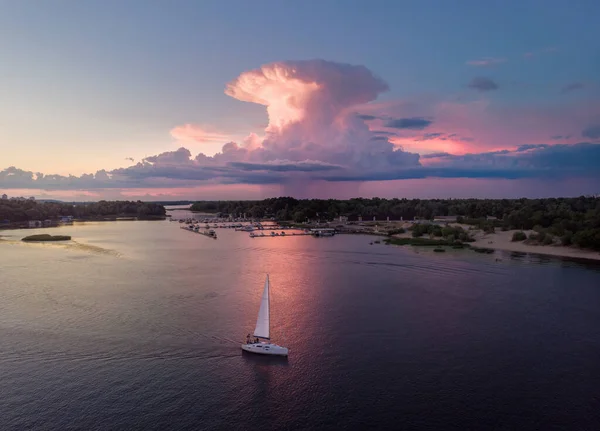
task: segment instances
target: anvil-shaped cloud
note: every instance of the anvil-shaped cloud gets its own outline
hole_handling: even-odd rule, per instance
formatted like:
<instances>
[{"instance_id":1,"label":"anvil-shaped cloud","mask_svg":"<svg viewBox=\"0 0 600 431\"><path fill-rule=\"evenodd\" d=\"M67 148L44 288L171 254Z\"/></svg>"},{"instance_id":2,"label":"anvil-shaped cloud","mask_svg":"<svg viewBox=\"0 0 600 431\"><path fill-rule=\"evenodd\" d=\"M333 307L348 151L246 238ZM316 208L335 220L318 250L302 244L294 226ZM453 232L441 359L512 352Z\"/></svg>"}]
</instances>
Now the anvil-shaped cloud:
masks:
<instances>
[{"instance_id":1,"label":"anvil-shaped cloud","mask_svg":"<svg viewBox=\"0 0 600 431\"><path fill-rule=\"evenodd\" d=\"M291 163L303 163L308 160L334 165L346 170L386 170L418 165L418 155L403 152L388 141L373 141L373 134L361 119L357 118L350 112L353 107L375 100L380 93L388 90L387 84L363 66L336 63L319 60L274 63L244 73L227 85L225 93L239 100L266 105L269 121L264 139L259 147L249 151L238 148L233 151L224 147L221 159L226 155L229 162L244 162L264 163L265 171L278 170L274 168L277 160L286 160L287 166Z\"/></svg>"},{"instance_id":2,"label":"anvil-shaped cloud","mask_svg":"<svg viewBox=\"0 0 600 431\"><path fill-rule=\"evenodd\" d=\"M265 65L258 69L245 72L226 86L225 93L239 100L266 106L269 121L262 140L255 135L251 135L240 144L233 142L226 143L220 152L212 156L200 154L192 160L188 150L182 149L148 158L134 166L114 171L116 175L131 178L155 178L161 176L172 179L185 179L206 180L217 178L223 182L248 182L283 183L293 180L314 178L315 174L326 179L335 170L337 175L362 177L369 172L391 172L408 167L419 167L419 155L405 152L386 139L378 139L363 120L354 115L352 108L375 100L379 94L388 90L387 84L363 66L335 63L322 60L282 62ZM188 126L177 131L196 130Z\"/></svg>"},{"instance_id":3,"label":"anvil-shaped cloud","mask_svg":"<svg viewBox=\"0 0 600 431\"><path fill-rule=\"evenodd\" d=\"M517 178L552 174L560 177L561 160L569 160L568 172L572 174L580 160L586 175L598 176L600 163L589 165L590 160L598 161L600 146L592 142L576 146L563 144L560 151L552 151L549 146L536 146L526 151L516 148L525 142L504 142L507 153L489 151L478 157L471 155L461 157L449 155L462 143L471 142L482 134L477 131L488 126L485 102L438 104L424 112L409 112L405 103L394 109L401 116L381 113L381 106L372 103L382 93L388 90L388 85L365 67L319 60L273 62L243 73L225 86L225 94L239 100L266 106L268 124L262 137L252 134L240 142L226 142L217 154L211 156L201 153L195 156L184 147L147 158L132 166L78 177L32 173L12 167L0 172L0 187L19 188L83 190L114 188L177 188L211 184L297 184L303 180L334 181L362 181L433 177L468 177ZM185 125L173 129L172 134L176 139L203 142L225 139L227 134L191 125ZM435 141L443 144L444 154L422 157L416 153L405 151L402 146L409 138L411 142ZM584 137L595 140L598 136L593 112L588 110L583 118L587 126ZM479 119L480 126L470 126L466 121L472 118ZM552 130L547 139L558 133L571 133L571 130ZM520 127L520 118L515 118L510 127Z\"/></svg>"}]
</instances>

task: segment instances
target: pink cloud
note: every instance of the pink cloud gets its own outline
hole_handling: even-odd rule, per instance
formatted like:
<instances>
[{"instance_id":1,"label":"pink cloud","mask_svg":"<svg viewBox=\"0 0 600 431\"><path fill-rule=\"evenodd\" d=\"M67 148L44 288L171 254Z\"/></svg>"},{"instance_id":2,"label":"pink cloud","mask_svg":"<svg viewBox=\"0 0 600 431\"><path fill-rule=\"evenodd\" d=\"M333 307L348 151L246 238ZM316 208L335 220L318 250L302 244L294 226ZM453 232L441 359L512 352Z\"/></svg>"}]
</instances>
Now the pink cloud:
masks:
<instances>
[{"instance_id":1,"label":"pink cloud","mask_svg":"<svg viewBox=\"0 0 600 431\"><path fill-rule=\"evenodd\" d=\"M170 132L171 136L177 140L189 142L213 142L222 143L230 140L230 135L226 134L215 129L210 126L202 126L190 124L186 124L172 128Z\"/></svg>"},{"instance_id":2,"label":"pink cloud","mask_svg":"<svg viewBox=\"0 0 600 431\"><path fill-rule=\"evenodd\" d=\"M237 99L266 106L269 121L262 142L255 136L250 136L245 142L244 152L230 152L237 156L234 161L242 159L257 162L266 162L276 160L286 160L298 162L313 160L354 168L358 165L371 169L389 167L404 163L415 164L414 158L405 156L388 141L371 142L373 135L365 124L351 113L353 107L376 99L378 95L388 89L387 84L363 66L335 63L322 60L283 62L264 65L260 68L243 73L226 86L225 93ZM220 156L221 162L226 157Z\"/></svg>"},{"instance_id":3,"label":"pink cloud","mask_svg":"<svg viewBox=\"0 0 600 431\"><path fill-rule=\"evenodd\" d=\"M561 143L576 144L585 129L594 137L600 117L600 105L592 103L537 107L511 107L493 104L485 99L466 101L437 99L431 96L399 101L376 102L377 97L388 89L387 84L365 67L317 60L273 63L243 73L225 86L225 94L240 100L265 106L269 120L262 137L252 132L244 138L234 137L210 127L185 124L170 131L175 139L189 143L213 143L221 148L214 153L204 151L194 155L187 146L148 157L126 168L78 176L43 175L11 167L0 172L0 187L60 190L100 190L104 193L135 193L176 195L198 189L210 193L230 187L244 194L244 185L282 191L296 196L353 193L362 182L402 179L406 181L437 176L448 178L457 177L505 176L521 178L546 172L547 163L558 170L563 156L582 164L596 153L596 149L584 146L552 152L545 146L536 148L532 163L519 164L529 156L520 150L509 157L496 151L516 148L526 144L558 143L552 137L561 136ZM451 153L435 157L425 157L432 153ZM593 167L586 165L587 172L592 172Z\"/></svg>"},{"instance_id":4,"label":"pink cloud","mask_svg":"<svg viewBox=\"0 0 600 431\"><path fill-rule=\"evenodd\" d=\"M573 102L569 104L538 106L507 106L495 105L485 99L462 102L424 98L422 101L417 100L397 102L373 103L361 107L359 111L375 118L367 123L372 131L392 134L389 140L409 151L425 152L438 151L457 153L498 150L517 147L524 144L536 144L553 143L552 137L557 136L568 137L560 143L577 143L583 140L581 133L588 125L600 122L600 102ZM431 124L423 131L386 127L386 118L407 118L418 116L431 118ZM427 134L432 135L431 139L425 139Z\"/></svg>"},{"instance_id":5,"label":"pink cloud","mask_svg":"<svg viewBox=\"0 0 600 431\"><path fill-rule=\"evenodd\" d=\"M242 73L239 77L227 84L225 94L242 101L266 105L269 121L266 132L282 132L285 127L300 123L320 123L325 126L333 122L344 108L376 99L379 94L388 90L387 83L376 77L365 67L329 62L322 60L311 60L309 61L281 62L264 65L257 69Z\"/></svg>"}]
</instances>

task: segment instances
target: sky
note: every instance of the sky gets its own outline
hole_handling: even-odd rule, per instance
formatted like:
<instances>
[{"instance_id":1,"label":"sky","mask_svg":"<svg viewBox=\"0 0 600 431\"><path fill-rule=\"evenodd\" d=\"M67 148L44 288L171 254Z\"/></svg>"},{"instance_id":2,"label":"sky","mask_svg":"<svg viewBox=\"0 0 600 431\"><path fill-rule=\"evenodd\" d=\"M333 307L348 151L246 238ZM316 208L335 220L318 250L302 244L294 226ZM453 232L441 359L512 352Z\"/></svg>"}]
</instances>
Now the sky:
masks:
<instances>
[{"instance_id":1,"label":"sky","mask_svg":"<svg viewBox=\"0 0 600 431\"><path fill-rule=\"evenodd\" d=\"M395 197L424 198L573 196L600 193L600 6L596 0L410 1L393 0L245 1L131 0L18 2L0 1L0 193L68 200L127 199L256 199L284 195L305 198Z\"/></svg>"}]
</instances>

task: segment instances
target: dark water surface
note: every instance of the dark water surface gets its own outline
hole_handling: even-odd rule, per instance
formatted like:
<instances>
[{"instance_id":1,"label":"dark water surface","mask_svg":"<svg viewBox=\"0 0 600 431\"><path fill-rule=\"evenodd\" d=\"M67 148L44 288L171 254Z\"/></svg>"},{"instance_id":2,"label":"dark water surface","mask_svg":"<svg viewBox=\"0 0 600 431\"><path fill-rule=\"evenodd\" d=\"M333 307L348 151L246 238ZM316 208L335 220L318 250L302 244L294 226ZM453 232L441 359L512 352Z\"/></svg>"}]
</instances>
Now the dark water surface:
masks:
<instances>
[{"instance_id":1,"label":"dark water surface","mask_svg":"<svg viewBox=\"0 0 600 431\"><path fill-rule=\"evenodd\" d=\"M369 243L372 239L362 236L267 238L249 238L247 233L218 229L218 241L179 229L178 222L109 222L66 227L53 230L72 235L76 244L14 244L25 232L11 231L0 245L0 430L215 430L420 429L503 430L598 429L600 415L600 267L525 256L483 255L461 250L441 254ZM287 361L243 354L239 344L253 330L266 272L272 281L272 329L274 342L291 348Z\"/></svg>"}]
</instances>

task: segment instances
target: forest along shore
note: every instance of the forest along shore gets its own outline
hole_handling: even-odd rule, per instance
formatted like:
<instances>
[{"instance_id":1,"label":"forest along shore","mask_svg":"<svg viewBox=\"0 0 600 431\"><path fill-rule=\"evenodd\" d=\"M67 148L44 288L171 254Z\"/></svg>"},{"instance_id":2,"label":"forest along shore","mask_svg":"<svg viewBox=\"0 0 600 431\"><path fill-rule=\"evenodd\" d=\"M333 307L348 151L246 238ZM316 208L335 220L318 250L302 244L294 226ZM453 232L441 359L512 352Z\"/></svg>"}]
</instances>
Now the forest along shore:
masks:
<instances>
[{"instance_id":1,"label":"forest along shore","mask_svg":"<svg viewBox=\"0 0 600 431\"><path fill-rule=\"evenodd\" d=\"M154 203L147 203L139 201L106 201L79 203L53 202L44 202L21 198L13 198L11 199L0 199L0 229L11 229L34 228L55 227L61 223L77 221L107 221L130 220L163 220L167 217L164 206Z\"/></svg>"}]
</instances>

